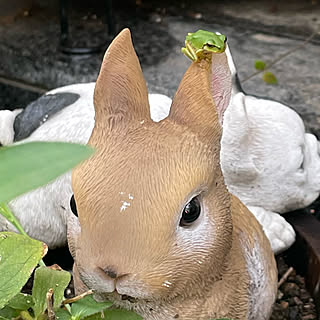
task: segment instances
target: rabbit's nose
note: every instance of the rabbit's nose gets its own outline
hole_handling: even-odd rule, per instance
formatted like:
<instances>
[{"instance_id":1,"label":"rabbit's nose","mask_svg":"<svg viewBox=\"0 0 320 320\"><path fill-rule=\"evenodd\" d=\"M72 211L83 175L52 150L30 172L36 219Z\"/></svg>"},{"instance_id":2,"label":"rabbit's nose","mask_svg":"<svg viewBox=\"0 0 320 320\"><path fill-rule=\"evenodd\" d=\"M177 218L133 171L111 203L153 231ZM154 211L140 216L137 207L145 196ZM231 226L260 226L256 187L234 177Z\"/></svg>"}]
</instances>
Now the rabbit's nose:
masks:
<instances>
[{"instance_id":1,"label":"rabbit's nose","mask_svg":"<svg viewBox=\"0 0 320 320\"><path fill-rule=\"evenodd\" d=\"M117 278L117 272L113 269L115 268L109 267L108 267L104 269L104 271L110 278L115 279Z\"/></svg>"},{"instance_id":2,"label":"rabbit's nose","mask_svg":"<svg viewBox=\"0 0 320 320\"><path fill-rule=\"evenodd\" d=\"M116 268L112 266L109 266L102 269L100 269L104 272L106 280L116 283L117 282L121 279L125 278L129 275L126 273L124 273L118 272Z\"/></svg>"}]
</instances>

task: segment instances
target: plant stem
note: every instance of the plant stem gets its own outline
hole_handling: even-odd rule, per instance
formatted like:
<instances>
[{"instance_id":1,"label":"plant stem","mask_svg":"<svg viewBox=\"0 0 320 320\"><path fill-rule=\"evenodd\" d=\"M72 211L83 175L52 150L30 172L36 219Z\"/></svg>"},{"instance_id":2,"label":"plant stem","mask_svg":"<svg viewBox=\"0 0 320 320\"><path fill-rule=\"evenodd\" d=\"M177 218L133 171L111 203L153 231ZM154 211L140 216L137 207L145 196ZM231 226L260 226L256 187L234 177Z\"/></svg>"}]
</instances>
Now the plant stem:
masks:
<instances>
[{"instance_id":1,"label":"plant stem","mask_svg":"<svg viewBox=\"0 0 320 320\"><path fill-rule=\"evenodd\" d=\"M38 266L46 267L45 263L44 263L43 259L41 259L38 264L40 265Z\"/></svg>"},{"instance_id":2,"label":"plant stem","mask_svg":"<svg viewBox=\"0 0 320 320\"><path fill-rule=\"evenodd\" d=\"M88 290L90 291L87 291L79 295L69 299L65 299L62 303L64 305L73 303L93 293L93 290Z\"/></svg>"},{"instance_id":3,"label":"plant stem","mask_svg":"<svg viewBox=\"0 0 320 320\"><path fill-rule=\"evenodd\" d=\"M51 287L47 293L46 298L47 309L48 315L48 320L55 320L55 314L53 308L53 290Z\"/></svg>"},{"instance_id":4,"label":"plant stem","mask_svg":"<svg viewBox=\"0 0 320 320\"><path fill-rule=\"evenodd\" d=\"M247 81L257 75L263 72L267 69L268 69L277 63L285 57L289 55L303 47L315 37L319 32L320 31L316 30L302 43L289 50L275 59L269 63L268 62L263 70L259 70L250 75L242 80L241 79L241 83L243 83Z\"/></svg>"},{"instance_id":5,"label":"plant stem","mask_svg":"<svg viewBox=\"0 0 320 320\"><path fill-rule=\"evenodd\" d=\"M13 214L6 204L5 203L1 203L0 206L0 212L15 228L22 234L27 236L27 234L22 227L18 220Z\"/></svg>"}]
</instances>

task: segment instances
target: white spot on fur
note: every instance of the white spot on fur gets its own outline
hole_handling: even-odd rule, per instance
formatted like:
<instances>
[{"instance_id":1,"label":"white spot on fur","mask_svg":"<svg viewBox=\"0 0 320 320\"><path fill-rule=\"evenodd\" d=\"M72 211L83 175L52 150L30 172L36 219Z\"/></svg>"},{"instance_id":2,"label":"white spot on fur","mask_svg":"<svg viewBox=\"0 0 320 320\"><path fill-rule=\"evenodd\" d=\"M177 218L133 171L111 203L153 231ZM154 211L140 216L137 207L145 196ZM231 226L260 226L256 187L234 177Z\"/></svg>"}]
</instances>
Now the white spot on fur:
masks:
<instances>
[{"instance_id":1,"label":"white spot on fur","mask_svg":"<svg viewBox=\"0 0 320 320\"><path fill-rule=\"evenodd\" d=\"M131 204L130 203L125 201L120 201L122 202L122 206L120 208L120 212L121 212L127 209Z\"/></svg>"},{"instance_id":2,"label":"white spot on fur","mask_svg":"<svg viewBox=\"0 0 320 320\"><path fill-rule=\"evenodd\" d=\"M134 199L133 194L132 196L129 192L128 198L131 200L133 200Z\"/></svg>"},{"instance_id":3,"label":"white spot on fur","mask_svg":"<svg viewBox=\"0 0 320 320\"><path fill-rule=\"evenodd\" d=\"M172 283L169 281L167 280L163 282L162 285L163 286L170 288L168 287L170 287Z\"/></svg>"},{"instance_id":4,"label":"white spot on fur","mask_svg":"<svg viewBox=\"0 0 320 320\"><path fill-rule=\"evenodd\" d=\"M141 122L140 120L140 124L144 124L145 120L142 120Z\"/></svg>"}]
</instances>

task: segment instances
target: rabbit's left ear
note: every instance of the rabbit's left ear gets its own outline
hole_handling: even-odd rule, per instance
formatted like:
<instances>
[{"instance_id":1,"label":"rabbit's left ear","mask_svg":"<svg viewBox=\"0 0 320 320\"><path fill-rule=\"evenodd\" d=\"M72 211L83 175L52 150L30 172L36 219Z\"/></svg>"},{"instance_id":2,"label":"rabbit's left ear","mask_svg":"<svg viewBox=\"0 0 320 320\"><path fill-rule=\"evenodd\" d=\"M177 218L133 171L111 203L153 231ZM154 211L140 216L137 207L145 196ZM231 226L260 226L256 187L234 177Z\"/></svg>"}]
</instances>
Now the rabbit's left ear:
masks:
<instances>
[{"instance_id":1,"label":"rabbit's left ear","mask_svg":"<svg viewBox=\"0 0 320 320\"><path fill-rule=\"evenodd\" d=\"M199 62L193 62L186 72L180 84L172 105L169 116L175 122L185 125L200 136L218 136L220 140L221 130L221 125L223 121L223 115L229 103L231 92L231 74L228 65L227 58L225 53L219 54L212 54L211 59L204 59Z\"/></svg>"},{"instance_id":2,"label":"rabbit's left ear","mask_svg":"<svg viewBox=\"0 0 320 320\"><path fill-rule=\"evenodd\" d=\"M138 59L133 46L129 29L124 29L113 41L105 54L96 84L94 95L95 119L95 126L93 135L101 131L127 128L130 121L135 120L140 121L150 119L150 115L147 88Z\"/></svg>"}]
</instances>

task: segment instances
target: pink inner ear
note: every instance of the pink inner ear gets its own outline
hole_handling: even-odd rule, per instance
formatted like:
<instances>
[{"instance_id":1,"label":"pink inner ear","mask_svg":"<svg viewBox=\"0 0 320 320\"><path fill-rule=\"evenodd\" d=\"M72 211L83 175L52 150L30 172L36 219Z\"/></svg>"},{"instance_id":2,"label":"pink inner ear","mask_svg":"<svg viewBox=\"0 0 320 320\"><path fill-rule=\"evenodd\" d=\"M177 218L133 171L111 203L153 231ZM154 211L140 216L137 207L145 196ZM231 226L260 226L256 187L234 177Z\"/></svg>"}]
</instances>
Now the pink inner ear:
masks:
<instances>
[{"instance_id":1,"label":"pink inner ear","mask_svg":"<svg viewBox=\"0 0 320 320\"><path fill-rule=\"evenodd\" d=\"M231 73L228 64L227 57L225 53L219 54L212 54L211 80L211 90L214 102L215 102L217 110L219 121L222 126L223 123L223 115L229 104L230 99L231 95L232 85Z\"/></svg>"}]
</instances>

